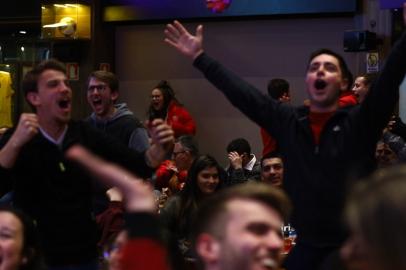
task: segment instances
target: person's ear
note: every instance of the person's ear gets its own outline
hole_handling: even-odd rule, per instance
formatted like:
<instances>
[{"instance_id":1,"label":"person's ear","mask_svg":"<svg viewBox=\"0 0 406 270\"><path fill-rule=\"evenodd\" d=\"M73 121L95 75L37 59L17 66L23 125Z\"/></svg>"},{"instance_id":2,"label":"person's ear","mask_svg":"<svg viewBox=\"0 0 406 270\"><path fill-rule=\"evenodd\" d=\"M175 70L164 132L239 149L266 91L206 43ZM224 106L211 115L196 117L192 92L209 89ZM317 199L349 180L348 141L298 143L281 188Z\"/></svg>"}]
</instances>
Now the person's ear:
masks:
<instances>
[{"instance_id":1,"label":"person's ear","mask_svg":"<svg viewBox=\"0 0 406 270\"><path fill-rule=\"evenodd\" d=\"M115 103L117 101L118 97L119 96L118 91L112 91L111 96L112 101Z\"/></svg>"},{"instance_id":2,"label":"person's ear","mask_svg":"<svg viewBox=\"0 0 406 270\"><path fill-rule=\"evenodd\" d=\"M207 233L203 233L198 236L196 243L196 251L206 265L207 264L216 263L219 259L221 255L221 247L220 242L211 235Z\"/></svg>"},{"instance_id":3,"label":"person's ear","mask_svg":"<svg viewBox=\"0 0 406 270\"><path fill-rule=\"evenodd\" d=\"M348 90L349 85L349 81L348 78L343 78L341 82L340 88L340 92L344 92Z\"/></svg>"},{"instance_id":4,"label":"person's ear","mask_svg":"<svg viewBox=\"0 0 406 270\"><path fill-rule=\"evenodd\" d=\"M26 96L27 101L34 106L38 106L40 104L40 100L37 92L31 91L32 92L28 92Z\"/></svg>"}]
</instances>

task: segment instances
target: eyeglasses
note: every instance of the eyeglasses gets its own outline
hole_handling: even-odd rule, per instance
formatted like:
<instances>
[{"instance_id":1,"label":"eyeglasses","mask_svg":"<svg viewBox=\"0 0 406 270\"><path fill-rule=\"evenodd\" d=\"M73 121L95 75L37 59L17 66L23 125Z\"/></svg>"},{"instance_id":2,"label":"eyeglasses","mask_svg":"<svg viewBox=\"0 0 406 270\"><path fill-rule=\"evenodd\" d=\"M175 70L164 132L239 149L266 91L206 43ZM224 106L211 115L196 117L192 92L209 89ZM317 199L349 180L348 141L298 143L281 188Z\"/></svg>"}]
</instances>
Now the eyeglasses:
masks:
<instances>
[{"instance_id":1,"label":"eyeglasses","mask_svg":"<svg viewBox=\"0 0 406 270\"><path fill-rule=\"evenodd\" d=\"M104 92L107 87L108 86L104 84L101 84L97 85L92 85L88 87L87 91L89 92L93 92L94 90L98 90L96 91L100 93Z\"/></svg>"}]
</instances>

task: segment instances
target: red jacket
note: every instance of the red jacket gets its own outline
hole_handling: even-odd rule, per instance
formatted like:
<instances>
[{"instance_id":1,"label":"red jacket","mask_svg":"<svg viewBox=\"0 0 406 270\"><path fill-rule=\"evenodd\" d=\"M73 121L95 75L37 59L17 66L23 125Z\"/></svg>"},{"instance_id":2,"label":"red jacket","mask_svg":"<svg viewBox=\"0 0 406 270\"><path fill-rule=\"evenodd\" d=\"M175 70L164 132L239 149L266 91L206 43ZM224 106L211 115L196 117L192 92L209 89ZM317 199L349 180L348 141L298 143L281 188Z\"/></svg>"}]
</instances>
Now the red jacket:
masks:
<instances>
[{"instance_id":1,"label":"red jacket","mask_svg":"<svg viewBox=\"0 0 406 270\"><path fill-rule=\"evenodd\" d=\"M196 131L196 125L194 120L188 111L182 106L173 101L172 100L168 107L167 120L166 118L167 123L173 128L175 138L176 138L182 135L195 135Z\"/></svg>"},{"instance_id":2,"label":"red jacket","mask_svg":"<svg viewBox=\"0 0 406 270\"><path fill-rule=\"evenodd\" d=\"M356 105L358 104L357 99L353 94L352 91L346 91L342 93L339 99L339 107L343 107L351 105Z\"/></svg>"},{"instance_id":3,"label":"red jacket","mask_svg":"<svg viewBox=\"0 0 406 270\"><path fill-rule=\"evenodd\" d=\"M155 189L162 190L160 189L168 187L170 179L175 175L178 177L179 183L184 183L186 180L187 175L187 171L174 172L176 171L170 168L176 166L172 160L164 160L159 166L156 170L155 175Z\"/></svg>"},{"instance_id":4,"label":"red jacket","mask_svg":"<svg viewBox=\"0 0 406 270\"><path fill-rule=\"evenodd\" d=\"M261 128L260 133L261 131L261 136L263 144L262 156L264 156L269 153L275 150L277 145L276 142L276 141L265 129Z\"/></svg>"}]
</instances>

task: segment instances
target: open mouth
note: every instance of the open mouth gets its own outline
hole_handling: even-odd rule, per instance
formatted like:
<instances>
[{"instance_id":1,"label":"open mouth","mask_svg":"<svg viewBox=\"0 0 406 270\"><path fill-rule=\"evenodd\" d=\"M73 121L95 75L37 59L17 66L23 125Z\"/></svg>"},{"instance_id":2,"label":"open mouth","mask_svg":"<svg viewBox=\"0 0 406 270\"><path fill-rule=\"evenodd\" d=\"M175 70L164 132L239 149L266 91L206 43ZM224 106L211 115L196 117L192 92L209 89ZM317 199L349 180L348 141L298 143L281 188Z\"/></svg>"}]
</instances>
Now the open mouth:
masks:
<instances>
[{"instance_id":1,"label":"open mouth","mask_svg":"<svg viewBox=\"0 0 406 270\"><path fill-rule=\"evenodd\" d=\"M278 266L274 259L268 258L264 258L261 262L262 266L263 266L267 269L277 269Z\"/></svg>"},{"instance_id":2,"label":"open mouth","mask_svg":"<svg viewBox=\"0 0 406 270\"><path fill-rule=\"evenodd\" d=\"M98 100L93 100L92 102L93 106L98 106L102 104L102 100L100 99L96 99Z\"/></svg>"},{"instance_id":3,"label":"open mouth","mask_svg":"<svg viewBox=\"0 0 406 270\"><path fill-rule=\"evenodd\" d=\"M314 84L314 86L317 90L321 90L325 88L327 85L327 84L324 80L320 79L317 79Z\"/></svg>"},{"instance_id":4,"label":"open mouth","mask_svg":"<svg viewBox=\"0 0 406 270\"><path fill-rule=\"evenodd\" d=\"M70 99L66 98L64 99L62 99L58 101L58 106L62 109L67 109L69 108L71 103Z\"/></svg>"}]
</instances>

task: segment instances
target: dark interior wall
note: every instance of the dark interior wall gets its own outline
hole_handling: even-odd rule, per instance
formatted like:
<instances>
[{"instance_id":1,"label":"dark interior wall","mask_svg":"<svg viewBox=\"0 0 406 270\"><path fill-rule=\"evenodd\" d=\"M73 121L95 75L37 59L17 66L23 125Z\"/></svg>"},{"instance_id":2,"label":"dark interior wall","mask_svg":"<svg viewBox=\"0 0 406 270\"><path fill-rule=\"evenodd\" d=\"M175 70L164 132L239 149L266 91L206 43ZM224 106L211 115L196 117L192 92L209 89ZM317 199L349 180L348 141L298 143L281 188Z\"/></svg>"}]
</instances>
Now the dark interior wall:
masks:
<instances>
[{"instance_id":1,"label":"dark interior wall","mask_svg":"<svg viewBox=\"0 0 406 270\"><path fill-rule=\"evenodd\" d=\"M151 25L119 26L116 32L116 70L121 82L121 100L126 102L139 118L145 119L151 90L160 79L166 79L170 81L179 99L193 115L197 123L197 136L202 153L212 153L221 163L226 164L225 148L228 142L237 137L245 137L251 144L254 152L259 158L262 148L258 127L237 110L212 86L207 82L199 72L192 67L191 61L182 56L163 42L163 32L165 25ZM351 69L355 71L357 59L354 53L344 53L342 47L343 30L354 29L354 18L328 18L264 20L220 22L204 22L204 43L206 52L218 60L261 90L265 91L267 82L270 78L279 77L285 78L291 83L292 95L292 103L296 105L301 104L306 97L304 81L305 70L309 53L317 48L324 47L330 48L344 55ZM187 28L194 31L197 24L188 22Z\"/></svg>"}]
</instances>

